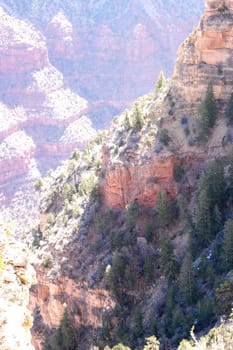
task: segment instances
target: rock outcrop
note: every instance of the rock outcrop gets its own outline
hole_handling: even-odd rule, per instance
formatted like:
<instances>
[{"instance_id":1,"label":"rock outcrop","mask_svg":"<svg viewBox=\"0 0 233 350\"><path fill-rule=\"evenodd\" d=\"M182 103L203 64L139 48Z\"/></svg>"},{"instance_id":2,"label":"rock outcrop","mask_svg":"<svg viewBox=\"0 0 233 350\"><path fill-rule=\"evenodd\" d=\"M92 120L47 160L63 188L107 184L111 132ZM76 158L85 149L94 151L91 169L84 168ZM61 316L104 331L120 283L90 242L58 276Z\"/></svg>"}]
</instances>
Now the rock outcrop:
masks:
<instances>
[{"instance_id":1,"label":"rock outcrop","mask_svg":"<svg viewBox=\"0 0 233 350\"><path fill-rule=\"evenodd\" d=\"M33 350L34 348L31 343L31 336L30 329L32 326L32 319L31 314L28 308L29 300L29 289L31 285L36 283L36 278L35 271L29 263L23 245L15 242L12 238L8 230L4 229L2 225L0 225L0 282L1 286L0 295L0 344L1 350L14 350L18 349Z\"/></svg>"},{"instance_id":2,"label":"rock outcrop","mask_svg":"<svg viewBox=\"0 0 233 350\"><path fill-rule=\"evenodd\" d=\"M178 109L181 107L184 111L187 104L193 103L197 105L203 97L208 83L212 81L214 89L215 96L219 101L228 99L232 91L232 85L233 81L232 76L233 63L232 59L233 49L232 39L233 27L233 2L220 0L218 1L210 1L206 0L206 8L202 17L199 25L180 47L178 51L178 56L174 71L173 82L173 92L180 99Z\"/></svg>"},{"instance_id":3,"label":"rock outcrop","mask_svg":"<svg viewBox=\"0 0 233 350\"><path fill-rule=\"evenodd\" d=\"M101 184L100 190L105 204L111 208L118 208L123 209L130 203L136 202L143 207L154 207L156 203L156 198L159 192L166 191L172 199L176 196L178 189L177 184L174 180L174 168L180 161L173 156L164 159L158 158L153 159L148 163L140 165L131 165L127 166L122 164L116 165L111 169L106 170L104 181Z\"/></svg>"},{"instance_id":4,"label":"rock outcrop","mask_svg":"<svg viewBox=\"0 0 233 350\"><path fill-rule=\"evenodd\" d=\"M66 305L70 315L72 315L72 324L76 329L92 327L93 329L97 329L103 326L103 315L105 312L114 309L115 303L106 289L95 288L93 289L89 288L85 282L82 283L66 277L52 278L46 275L46 269L37 269L37 275L38 285L33 288L30 297L30 307L32 310L38 308L44 324L51 329L59 326L64 310L64 305ZM44 338L36 328L40 328L37 326L33 332L33 343L36 350L41 350L41 340Z\"/></svg>"}]
</instances>

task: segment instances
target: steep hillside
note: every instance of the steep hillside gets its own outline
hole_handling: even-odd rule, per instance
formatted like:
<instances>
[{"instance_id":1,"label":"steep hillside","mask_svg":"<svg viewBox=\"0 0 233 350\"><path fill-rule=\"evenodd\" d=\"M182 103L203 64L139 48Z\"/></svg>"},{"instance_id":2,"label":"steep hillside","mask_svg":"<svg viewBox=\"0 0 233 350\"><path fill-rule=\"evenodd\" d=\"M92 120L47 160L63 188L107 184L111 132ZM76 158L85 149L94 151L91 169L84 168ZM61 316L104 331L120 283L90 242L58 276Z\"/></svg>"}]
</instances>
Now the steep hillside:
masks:
<instances>
[{"instance_id":1,"label":"steep hillside","mask_svg":"<svg viewBox=\"0 0 233 350\"><path fill-rule=\"evenodd\" d=\"M231 69L231 43L225 39L233 27L233 2L206 1L206 8L199 25L179 49L173 78L168 82L161 74L153 92L140 98L127 110L113 121L109 130L103 132L82 152L74 152L71 157L49 177L38 183L41 199L41 216L39 224L27 238L42 263L37 266L38 285L32 292L33 305L37 304L37 311L40 316L35 324L33 337L37 340L35 349L40 349L43 336L47 336L43 349L53 348L57 340L54 328L59 326L65 303L74 329L79 349L103 348L121 342L133 348L142 349L146 337L155 334L164 349L175 349L182 338L188 338L193 324L197 335L214 325L221 315L229 315L232 307L233 283L232 277L233 227L232 213L233 207L233 183L232 179L233 163L232 143L233 121L233 97L230 93L232 86L229 73ZM202 55L207 51L211 61L205 60L205 78L203 79ZM217 32L222 39L209 46L209 35L215 37ZM218 62L213 61L214 54L218 57ZM43 324L49 326L44 333ZM204 40L200 50L199 45L200 40ZM220 91L220 81L225 81ZM223 68L218 72L219 64Z\"/></svg>"}]
</instances>

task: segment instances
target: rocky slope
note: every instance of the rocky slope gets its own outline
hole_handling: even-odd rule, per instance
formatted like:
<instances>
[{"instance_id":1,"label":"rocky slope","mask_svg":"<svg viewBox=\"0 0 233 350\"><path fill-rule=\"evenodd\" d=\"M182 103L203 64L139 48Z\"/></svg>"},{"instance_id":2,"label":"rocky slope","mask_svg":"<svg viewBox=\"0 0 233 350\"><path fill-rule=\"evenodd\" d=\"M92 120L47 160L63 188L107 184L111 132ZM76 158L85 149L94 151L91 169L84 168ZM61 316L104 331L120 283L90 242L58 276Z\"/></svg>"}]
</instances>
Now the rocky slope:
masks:
<instances>
[{"instance_id":1,"label":"rocky slope","mask_svg":"<svg viewBox=\"0 0 233 350\"><path fill-rule=\"evenodd\" d=\"M33 350L34 348L31 344L31 335L30 330L33 321L28 308L29 300L29 289L31 285L36 283L35 271L29 263L26 257L25 247L14 241L9 232L3 225L0 225L0 282L1 286L0 299L0 311L1 315L0 320L0 345L2 350L22 349L29 350Z\"/></svg>"}]
</instances>

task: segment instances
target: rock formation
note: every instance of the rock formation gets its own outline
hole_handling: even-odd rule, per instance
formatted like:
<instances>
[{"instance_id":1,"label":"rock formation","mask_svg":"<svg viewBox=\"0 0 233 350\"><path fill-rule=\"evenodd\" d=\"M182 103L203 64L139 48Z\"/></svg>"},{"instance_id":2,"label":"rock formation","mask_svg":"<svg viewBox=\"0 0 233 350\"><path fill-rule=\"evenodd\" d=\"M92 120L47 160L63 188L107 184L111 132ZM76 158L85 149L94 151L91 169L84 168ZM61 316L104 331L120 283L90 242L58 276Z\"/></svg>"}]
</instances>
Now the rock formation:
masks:
<instances>
[{"instance_id":1,"label":"rock formation","mask_svg":"<svg viewBox=\"0 0 233 350\"><path fill-rule=\"evenodd\" d=\"M233 81L231 72L233 67L232 57L233 47L231 38L233 30L233 5L232 1L210 1L206 0L206 8L199 25L180 47L178 51L178 56L174 72L173 81L174 93L189 103L196 103L200 101L205 92L207 84L212 81L216 97L219 101L228 99L232 91L232 85ZM185 103L183 107L185 114Z\"/></svg>"},{"instance_id":2,"label":"rock formation","mask_svg":"<svg viewBox=\"0 0 233 350\"><path fill-rule=\"evenodd\" d=\"M32 297L32 306L39 305L43 319L50 327L58 324L65 302L76 326L92 326L96 333L98 327L104 326L101 310L95 310L95 301L113 308L115 304L103 290L109 282L106 278L113 265L114 252L125 258L124 263L128 266L121 281L120 272L110 289L114 291L119 286L115 298L123 298L123 305L119 312L117 321L110 312L110 329L117 333L116 323L125 323L125 332L133 332L133 316L128 313L130 308L137 303L145 311L159 309L158 303L165 304L165 299L157 297L165 286L158 257L161 250L158 245L159 235L166 235L167 227L159 227L155 208L157 193L165 191L169 199L181 193L189 203L194 201L194 189L202 167L217 156L227 156L229 148L223 147L222 140L228 128L226 119L219 118L216 127L204 148L189 137L194 135L193 127L198 108L206 90L208 82L212 81L218 105L219 116L223 113L233 85L232 76L232 41L230 37L233 26L232 6L230 1L206 1L206 9L199 25L180 47L171 84L160 91L138 100L131 111L127 111L113 122L111 128L103 137L103 146L97 141L77 159L71 171L68 162L50 178L44 188L45 192L41 205L43 221L40 226L41 241L38 245L38 253L42 258L49 254L51 266L47 266L50 278L46 279L38 272L39 285ZM174 238L173 244L176 248L178 258L183 255L188 248L187 225L195 225L191 212L189 221L179 228L174 218L174 227L170 227L167 239ZM145 275L145 260L149 255L155 264L153 274L154 281L159 281L159 287L150 284L148 289L142 280ZM69 37L69 42L73 44L71 27L67 20L65 26L58 25L58 20L65 20L62 15L52 21L53 29ZM115 50L116 42L112 30L105 26L100 32ZM141 24L135 30L134 35L138 41L147 36L147 28ZM154 224L152 243L145 237L147 219ZM128 280L132 271L138 274L132 289ZM136 61L142 54L135 45L133 56ZM125 307L125 320L120 312ZM105 39L98 44L104 47ZM82 343L81 348L86 349L87 345ZM176 179L175 170L180 172ZM66 178L62 177L62 173L68 174ZM86 182L81 180L84 173ZM89 315L89 319L85 317L85 312ZM171 319L167 322L170 328ZM146 318L146 328L149 322ZM175 280L179 279L175 273ZM111 330L107 335L111 337ZM36 349L40 349L39 342Z\"/></svg>"},{"instance_id":3,"label":"rock formation","mask_svg":"<svg viewBox=\"0 0 233 350\"><path fill-rule=\"evenodd\" d=\"M7 229L0 225L0 282L1 286L0 297L0 346L2 350L11 350L15 349L33 350L34 348L31 343L31 336L30 329L32 326L32 319L31 314L28 308L29 300L29 289L31 285L36 283L35 271L29 263L23 245L15 242Z\"/></svg>"}]
</instances>

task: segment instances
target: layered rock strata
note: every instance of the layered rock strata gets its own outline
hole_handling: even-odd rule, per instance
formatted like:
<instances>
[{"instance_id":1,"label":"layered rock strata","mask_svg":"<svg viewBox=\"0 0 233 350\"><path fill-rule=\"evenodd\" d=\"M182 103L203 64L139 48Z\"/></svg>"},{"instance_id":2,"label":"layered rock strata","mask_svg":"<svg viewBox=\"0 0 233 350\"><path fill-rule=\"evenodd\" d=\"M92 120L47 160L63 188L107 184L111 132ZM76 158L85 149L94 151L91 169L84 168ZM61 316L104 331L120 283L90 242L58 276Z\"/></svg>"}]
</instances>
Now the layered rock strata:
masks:
<instances>
[{"instance_id":1,"label":"layered rock strata","mask_svg":"<svg viewBox=\"0 0 233 350\"><path fill-rule=\"evenodd\" d=\"M233 45L232 41L233 25L233 2L220 0L218 1L210 1L206 0L206 8L202 17L199 25L180 47L178 51L176 64L173 77L172 88L174 96L177 96L178 106L177 110L182 109L184 114L187 105L192 104L197 105L203 97L208 83L213 82L215 97L220 101L226 101L229 97L232 91L233 77L232 79L233 62L232 58L233 54Z\"/></svg>"}]
</instances>

